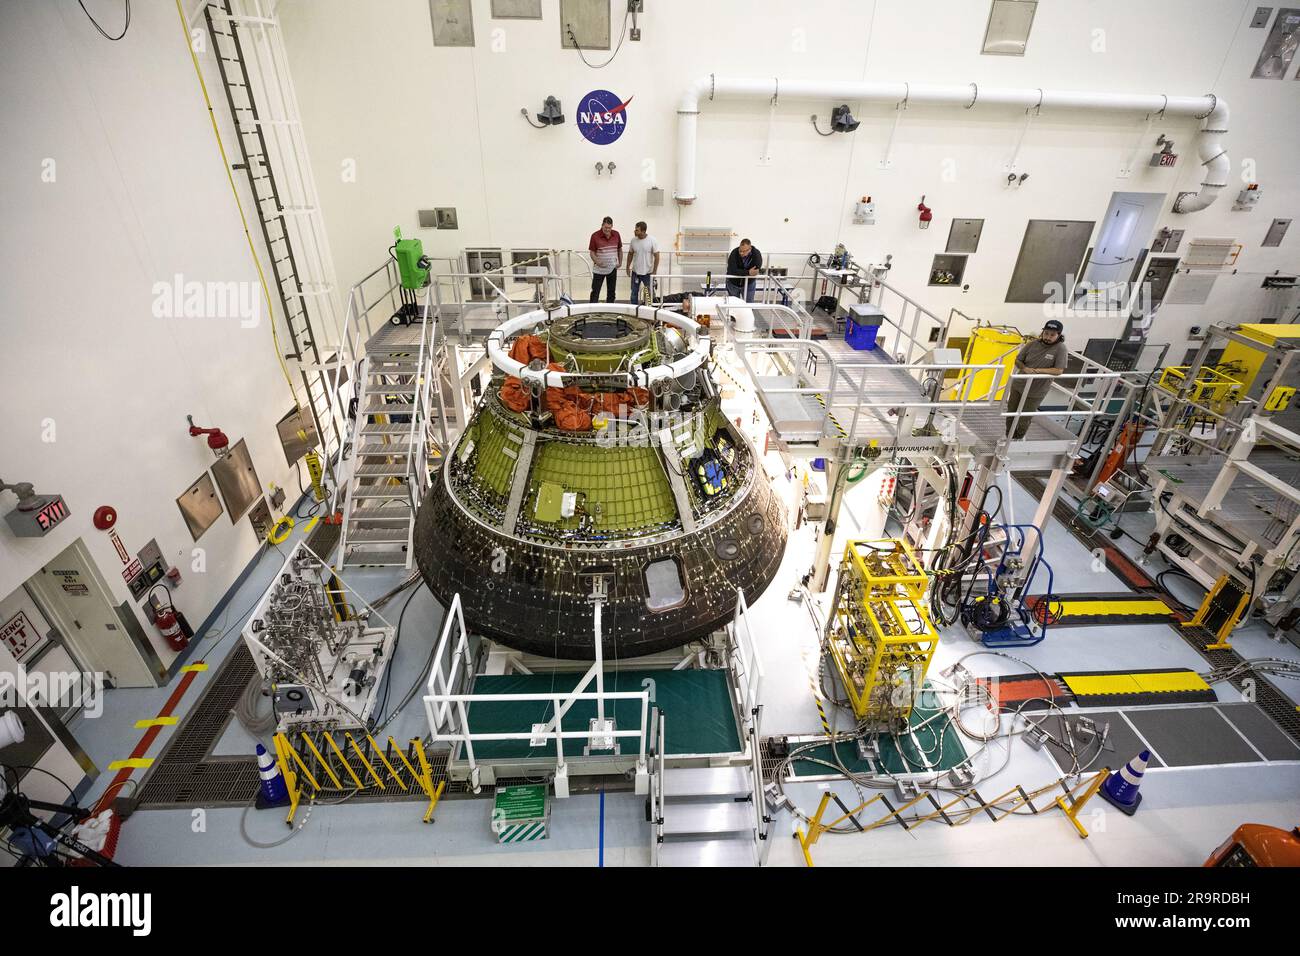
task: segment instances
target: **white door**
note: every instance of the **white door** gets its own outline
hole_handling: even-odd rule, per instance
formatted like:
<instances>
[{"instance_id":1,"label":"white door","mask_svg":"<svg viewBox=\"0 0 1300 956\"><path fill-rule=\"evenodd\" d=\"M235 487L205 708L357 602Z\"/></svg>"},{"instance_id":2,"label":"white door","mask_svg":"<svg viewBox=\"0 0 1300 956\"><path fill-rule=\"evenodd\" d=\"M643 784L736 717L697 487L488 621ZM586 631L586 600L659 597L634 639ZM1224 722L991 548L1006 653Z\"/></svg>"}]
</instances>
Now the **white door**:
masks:
<instances>
[{"instance_id":1,"label":"white door","mask_svg":"<svg viewBox=\"0 0 1300 956\"><path fill-rule=\"evenodd\" d=\"M106 586L82 542L78 540L29 579L28 586L35 592L78 659L93 671L105 673L107 684L117 687L152 687L158 684L146 654L119 619Z\"/></svg>"}]
</instances>

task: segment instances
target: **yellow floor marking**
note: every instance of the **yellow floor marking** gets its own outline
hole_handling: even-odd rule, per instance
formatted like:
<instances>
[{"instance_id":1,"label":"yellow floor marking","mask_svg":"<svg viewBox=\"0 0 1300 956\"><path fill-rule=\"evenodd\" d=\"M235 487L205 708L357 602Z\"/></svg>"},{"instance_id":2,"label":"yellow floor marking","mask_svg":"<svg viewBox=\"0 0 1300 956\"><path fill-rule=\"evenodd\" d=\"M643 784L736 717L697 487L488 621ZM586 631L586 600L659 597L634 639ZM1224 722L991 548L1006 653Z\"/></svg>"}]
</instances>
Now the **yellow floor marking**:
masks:
<instances>
[{"instance_id":1,"label":"yellow floor marking","mask_svg":"<svg viewBox=\"0 0 1300 956\"><path fill-rule=\"evenodd\" d=\"M177 724L178 718L174 716L168 716L141 720L135 722L134 727L142 729L157 726L171 726Z\"/></svg>"},{"instance_id":2,"label":"yellow floor marking","mask_svg":"<svg viewBox=\"0 0 1300 956\"><path fill-rule=\"evenodd\" d=\"M142 769L150 767L155 760L152 758L132 758L110 762L108 766L108 770L118 770L127 768L138 769Z\"/></svg>"}]
</instances>

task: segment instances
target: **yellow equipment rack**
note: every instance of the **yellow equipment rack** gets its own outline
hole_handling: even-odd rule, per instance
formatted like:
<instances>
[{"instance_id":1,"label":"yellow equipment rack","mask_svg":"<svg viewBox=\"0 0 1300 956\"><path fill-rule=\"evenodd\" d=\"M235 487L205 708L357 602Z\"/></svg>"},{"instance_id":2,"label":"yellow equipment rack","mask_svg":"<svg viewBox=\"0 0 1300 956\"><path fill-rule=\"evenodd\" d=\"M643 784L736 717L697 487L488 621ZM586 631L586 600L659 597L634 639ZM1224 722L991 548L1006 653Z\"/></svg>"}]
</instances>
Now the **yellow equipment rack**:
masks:
<instances>
[{"instance_id":1,"label":"yellow equipment rack","mask_svg":"<svg viewBox=\"0 0 1300 956\"><path fill-rule=\"evenodd\" d=\"M939 639L923 605L929 578L905 541L894 539L850 540L846 545L827 631L827 645L858 721L885 724L908 720Z\"/></svg>"}]
</instances>

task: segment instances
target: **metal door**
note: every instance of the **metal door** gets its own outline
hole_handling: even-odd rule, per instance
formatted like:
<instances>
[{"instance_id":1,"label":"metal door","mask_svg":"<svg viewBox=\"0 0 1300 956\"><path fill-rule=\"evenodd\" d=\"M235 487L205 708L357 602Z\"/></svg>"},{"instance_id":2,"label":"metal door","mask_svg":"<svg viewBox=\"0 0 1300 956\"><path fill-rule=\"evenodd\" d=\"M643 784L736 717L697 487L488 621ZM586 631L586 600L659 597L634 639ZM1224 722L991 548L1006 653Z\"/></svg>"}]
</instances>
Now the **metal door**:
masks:
<instances>
[{"instance_id":1,"label":"metal door","mask_svg":"<svg viewBox=\"0 0 1300 956\"><path fill-rule=\"evenodd\" d=\"M1072 288L1096 221L1042 220L1029 220L1005 301L1009 303L1041 303L1049 301L1063 302Z\"/></svg>"}]
</instances>

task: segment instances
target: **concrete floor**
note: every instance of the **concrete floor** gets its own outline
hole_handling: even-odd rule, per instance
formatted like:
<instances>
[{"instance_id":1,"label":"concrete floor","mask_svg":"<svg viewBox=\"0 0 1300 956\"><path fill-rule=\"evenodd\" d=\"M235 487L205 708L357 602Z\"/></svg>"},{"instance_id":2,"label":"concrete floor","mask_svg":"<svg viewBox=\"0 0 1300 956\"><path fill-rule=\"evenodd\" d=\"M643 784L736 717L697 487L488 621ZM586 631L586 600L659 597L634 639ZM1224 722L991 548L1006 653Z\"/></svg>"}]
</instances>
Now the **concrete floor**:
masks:
<instances>
[{"instance_id":1,"label":"concrete floor","mask_svg":"<svg viewBox=\"0 0 1300 956\"><path fill-rule=\"evenodd\" d=\"M117 857L126 864L200 864L647 865L651 832L644 820L644 798L620 792L604 796L604 827L599 794L551 801L551 838L534 844L498 846L489 828L489 800L444 799L431 826L422 825L423 804L409 802L319 805L300 815L301 827L290 841L271 849L257 849L241 836L241 819L252 841L273 842L289 833L280 814L226 809L137 812L123 829ZM1136 817L1125 817L1096 800L1083 815L1092 837L1082 841L1058 811L993 822L982 816L958 828L932 823L912 832L889 826L865 835L825 835L814 851L818 865L1198 865L1241 822L1291 827L1300 821L1300 761L1149 771L1143 787L1144 803ZM777 581L753 604L751 619L766 673L762 691L764 734L814 734L821 727L810 683L815 682L817 635L807 606L789 599L789 591L811 564L816 532L806 526L792 534ZM985 654L964 661L973 674L986 675L1040 670L1185 667L1204 672L1208 666L1168 625L1056 629L1041 645L1009 652L1025 663ZM72 731L98 767L128 755L140 734L133 722L155 715L173 688L109 691L102 718L75 723ZM176 714L182 717L235 643L245 619L282 562L280 553L265 552L195 655L211 665L186 694ZM1028 791L1055 781L1060 773L1046 752L1004 740L986 749L974 760L986 798L1020 785ZM393 705L414 680L423 680L427 658L441 626L442 610L422 585L410 602L391 672ZM1123 591L1123 584L1105 569L1096 569L1088 550L1054 520L1045 531L1046 550L1058 592ZM1300 658L1300 647L1274 641L1254 622L1233 636L1242 655ZM808 813L828 786L851 806L860 801L850 781L790 783L786 793ZM957 625L947 630L935 655L931 674L982 648ZM803 865L789 814L783 812L777 820L769 864ZM347 574L348 583L365 596L380 595L404 578L404 572L368 570ZM385 731L401 740L427 731L418 694ZM862 487L850 492L838 538L859 532L853 515L870 516L873 490ZM216 752L247 753L252 738L232 721ZM1008 509L1023 521L1032 515L1035 502L1012 481ZM768 470L781 494L792 499L794 487L771 455ZM1142 539L1149 516L1130 515L1124 526ZM105 770L92 785L85 803L92 801L114 776ZM1223 683L1214 687L1220 702L1241 700L1235 689ZM1300 701L1300 682L1278 680L1281 689ZM172 730L166 728L149 754L160 755ZM406 594L385 608L395 624ZM746 396L739 395L727 412L744 412ZM1195 604L1200 594L1179 594Z\"/></svg>"}]
</instances>

